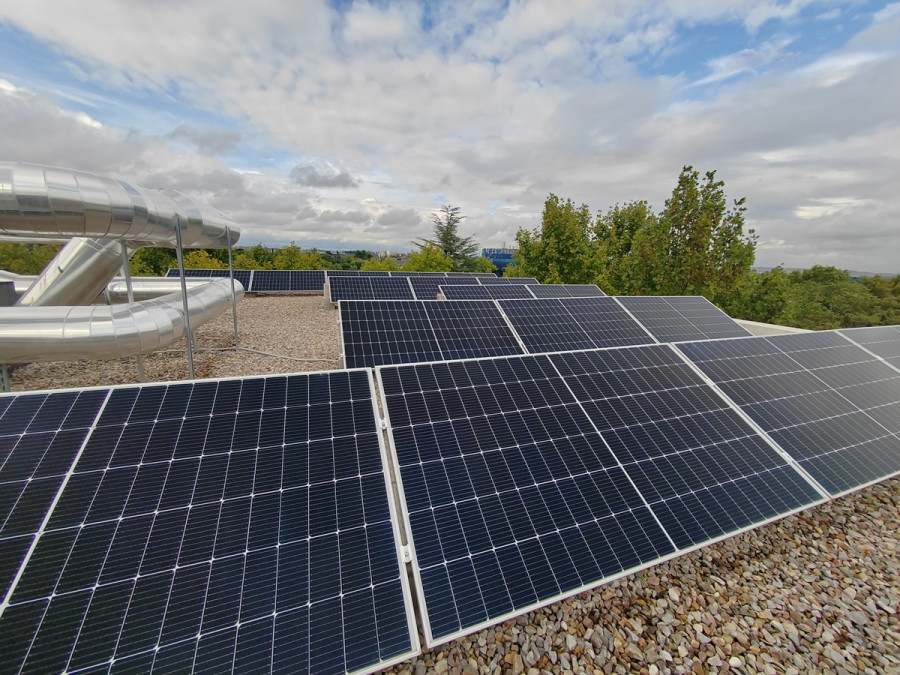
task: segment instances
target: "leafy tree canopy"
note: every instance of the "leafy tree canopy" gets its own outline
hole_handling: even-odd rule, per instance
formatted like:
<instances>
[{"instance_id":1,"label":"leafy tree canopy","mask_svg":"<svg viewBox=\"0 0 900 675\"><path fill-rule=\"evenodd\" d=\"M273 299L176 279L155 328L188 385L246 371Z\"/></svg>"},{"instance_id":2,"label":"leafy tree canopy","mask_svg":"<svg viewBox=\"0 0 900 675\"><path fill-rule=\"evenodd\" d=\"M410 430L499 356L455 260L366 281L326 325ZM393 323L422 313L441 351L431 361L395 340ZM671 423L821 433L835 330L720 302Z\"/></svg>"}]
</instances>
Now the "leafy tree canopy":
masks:
<instances>
[{"instance_id":1,"label":"leafy tree canopy","mask_svg":"<svg viewBox=\"0 0 900 675\"><path fill-rule=\"evenodd\" d=\"M425 246L432 245L437 246L453 263L451 270L466 270L466 265L472 265L469 261L477 256L479 247L473 236L461 237L458 231L460 223L466 218L461 213L460 207L448 205L443 205L440 210L440 214L434 214L432 218L434 238L432 240L422 239L420 243L414 242L422 250Z\"/></svg>"},{"instance_id":2,"label":"leafy tree canopy","mask_svg":"<svg viewBox=\"0 0 900 675\"><path fill-rule=\"evenodd\" d=\"M183 258L185 268L200 269L225 269L228 267L213 256L207 251L203 249L192 249L184 252Z\"/></svg>"},{"instance_id":3,"label":"leafy tree canopy","mask_svg":"<svg viewBox=\"0 0 900 675\"><path fill-rule=\"evenodd\" d=\"M402 269L406 271L453 271L454 267L454 263L453 259L446 255L440 247L434 243L426 243L421 246L419 251L410 253L407 260Z\"/></svg>"},{"instance_id":4,"label":"leafy tree canopy","mask_svg":"<svg viewBox=\"0 0 900 675\"><path fill-rule=\"evenodd\" d=\"M364 271L391 271L400 270L400 267L394 258L390 257L381 258L371 257L371 256L362 262L360 269Z\"/></svg>"}]
</instances>

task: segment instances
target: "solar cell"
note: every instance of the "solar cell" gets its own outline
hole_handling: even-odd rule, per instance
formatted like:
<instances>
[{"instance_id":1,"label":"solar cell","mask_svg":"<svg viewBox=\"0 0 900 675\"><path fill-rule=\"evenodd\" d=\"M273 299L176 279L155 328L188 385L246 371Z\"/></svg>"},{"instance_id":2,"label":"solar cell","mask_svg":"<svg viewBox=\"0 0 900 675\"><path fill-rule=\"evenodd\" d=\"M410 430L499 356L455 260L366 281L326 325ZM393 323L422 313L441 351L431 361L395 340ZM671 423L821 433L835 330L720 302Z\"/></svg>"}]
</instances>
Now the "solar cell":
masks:
<instances>
[{"instance_id":1,"label":"solar cell","mask_svg":"<svg viewBox=\"0 0 900 675\"><path fill-rule=\"evenodd\" d=\"M610 297L540 299L528 300L499 300L498 303L528 351L532 353L652 343L654 339Z\"/></svg>"},{"instance_id":2,"label":"solar cell","mask_svg":"<svg viewBox=\"0 0 900 675\"><path fill-rule=\"evenodd\" d=\"M640 348L381 367L377 371L400 480L400 494L412 539L414 573L427 644L432 645L473 631L649 565L680 552L793 511L821 498L788 461L733 410L668 346L654 345Z\"/></svg>"},{"instance_id":3,"label":"solar cell","mask_svg":"<svg viewBox=\"0 0 900 675\"><path fill-rule=\"evenodd\" d=\"M250 292L274 292L283 291L287 292L310 291L322 291L325 283L325 272L321 270L255 270L253 276Z\"/></svg>"},{"instance_id":4,"label":"solar cell","mask_svg":"<svg viewBox=\"0 0 900 675\"><path fill-rule=\"evenodd\" d=\"M377 277L353 277L342 276L328 279L330 299L334 304L340 300L413 299L413 292L407 278L393 278L385 276Z\"/></svg>"},{"instance_id":5,"label":"solar cell","mask_svg":"<svg viewBox=\"0 0 900 675\"><path fill-rule=\"evenodd\" d=\"M860 345L869 351L875 354L894 366L900 369L900 326L883 326L875 327L848 329L839 331L842 335Z\"/></svg>"},{"instance_id":6,"label":"solar cell","mask_svg":"<svg viewBox=\"0 0 900 675\"><path fill-rule=\"evenodd\" d=\"M448 272L445 274L449 277L457 278L462 277L469 277L482 278L495 277L496 275L492 273L479 273L457 272Z\"/></svg>"},{"instance_id":7,"label":"solar cell","mask_svg":"<svg viewBox=\"0 0 900 675\"><path fill-rule=\"evenodd\" d=\"M35 538L88 433L88 428L106 397L106 390L87 390L76 392L30 394L0 398L0 599L4 598Z\"/></svg>"},{"instance_id":8,"label":"solar cell","mask_svg":"<svg viewBox=\"0 0 900 675\"><path fill-rule=\"evenodd\" d=\"M596 285L566 284L539 284L537 285L529 285L528 288L536 298L589 297L606 296Z\"/></svg>"},{"instance_id":9,"label":"solar cell","mask_svg":"<svg viewBox=\"0 0 900 675\"><path fill-rule=\"evenodd\" d=\"M447 283L447 278L417 278L408 279L415 293L415 298L419 300L435 300L439 291L439 287ZM462 277L454 279L453 283L456 285L478 285L478 279L474 277Z\"/></svg>"},{"instance_id":10,"label":"solar cell","mask_svg":"<svg viewBox=\"0 0 900 675\"><path fill-rule=\"evenodd\" d=\"M442 272L415 272L393 271L390 273L392 277L406 277L417 278L438 277L446 279L448 273Z\"/></svg>"},{"instance_id":11,"label":"solar cell","mask_svg":"<svg viewBox=\"0 0 900 675\"><path fill-rule=\"evenodd\" d=\"M113 388L45 524L0 616L4 645L0 659L2 672L105 670L338 672L375 669L410 657L418 649L405 573L398 554L396 524L388 494L370 372L334 371L326 373Z\"/></svg>"},{"instance_id":12,"label":"solar cell","mask_svg":"<svg viewBox=\"0 0 900 675\"><path fill-rule=\"evenodd\" d=\"M329 277L348 276L353 276L358 277L362 276L377 277L389 277L391 273L387 271L371 271L349 270L326 270L326 275Z\"/></svg>"},{"instance_id":13,"label":"solar cell","mask_svg":"<svg viewBox=\"0 0 900 675\"><path fill-rule=\"evenodd\" d=\"M229 277L229 270L217 269L185 269L185 278L192 278L201 277L224 278ZM234 270L233 276L235 280L239 281L246 291L250 289L253 270ZM170 268L167 273L167 277L180 277L179 270Z\"/></svg>"},{"instance_id":14,"label":"solar cell","mask_svg":"<svg viewBox=\"0 0 900 675\"><path fill-rule=\"evenodd\" d=\"M708 377L783 448L833 496L900 472L900 372L833 331L814 333L772 336L682 344L678 346Z\"/></svg>"},{"instance_id":15,"label":"solar cell","mask_svg":"<svg viewBox=\"0 0 900 675\"><path fill-rule=\"evenodd\" d=\"M448 300L479 299L520 299L533 298L527 286L515 284L492 284L488 285L439 285L438 292Z\"/></svg>"},{"instance_id":16,"label":"solar cell","mask_svg":"<svg viewBox=\"0 0 900 675\"><path fill-rule=\"evenodd\" d=\"M379 365L471 357L523 353L524 351L496 305L490 301L340 301L339 305L340 327L344 363L353 367L369 367Z\"/></svg>"},{"instance_id":17,"label":"solar cell","mask_svg":"<svg viewBox=\"0 0 900 675\"><path fill-rule=\"evenodd\" d=\"M670 342L748 336L750 333L722 311L702 296L620 296L616 298L659 342Z\"/></svg>"},{"instance_id":18,"label":"solar cell","mask_svg":"<svg viewBox=\"0 0 900 675\"><path fill-rule=\"evenodd\" d=\"M515 284L538 285L540 282L533 278L503 277L497 277L493 275L478 278L481 284Z\"/></svg>"}]
</instances>

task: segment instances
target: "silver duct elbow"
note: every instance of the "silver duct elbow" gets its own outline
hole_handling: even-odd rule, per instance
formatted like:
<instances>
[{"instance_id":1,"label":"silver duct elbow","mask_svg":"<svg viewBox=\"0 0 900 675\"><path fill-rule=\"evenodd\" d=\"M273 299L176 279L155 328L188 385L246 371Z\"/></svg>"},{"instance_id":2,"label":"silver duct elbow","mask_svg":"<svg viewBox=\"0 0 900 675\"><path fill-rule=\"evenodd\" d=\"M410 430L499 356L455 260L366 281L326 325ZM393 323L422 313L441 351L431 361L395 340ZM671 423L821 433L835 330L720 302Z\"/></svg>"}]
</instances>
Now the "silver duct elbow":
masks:
<instances>
[{"instance_id":1,"label":"silver duct elbow","mask_svg":"<svg viewBox=\"0 0 900 675\"><path fill-rule=\"evenodd\" d=\"M121 181L91 173L25 163L0 162L0 238L56 239L77 237L122 239L149 242L155 246L176 247L175 226L180 222L184 247L226 248L236 242L240 235L238 226L231 218L211 207L193 200L173 190L150 190Z\"/></svg>"},{"instance_id":2,"label":"silver duct elbow","mask_svg":"<svg viewBox=\"0 0 900 675\"><path fill-rule=\"evenodd\" d=\"M156 299L116 306L53 306L0 308L0 363L122 358L166 347L186 335L181 292L176 292ZM231 279L216 279L189 289L187 293L188 313L192 330L231 307ZM242 297L245 289L235 280L234 286L237 297Z\"/></svg>"}]
</instances>

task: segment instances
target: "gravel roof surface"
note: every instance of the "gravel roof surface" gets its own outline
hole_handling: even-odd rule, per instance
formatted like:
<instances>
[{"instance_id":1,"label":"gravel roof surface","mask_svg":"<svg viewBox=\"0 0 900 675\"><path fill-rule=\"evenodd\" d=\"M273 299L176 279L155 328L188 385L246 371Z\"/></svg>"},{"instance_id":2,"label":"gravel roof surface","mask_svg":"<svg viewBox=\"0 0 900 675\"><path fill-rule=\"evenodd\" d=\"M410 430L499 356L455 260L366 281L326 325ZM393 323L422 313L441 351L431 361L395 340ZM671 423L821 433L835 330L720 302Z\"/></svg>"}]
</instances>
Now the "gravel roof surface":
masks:
<instances>
[{"instance_id":1,"label":"gravel roof surface","mask_svg":"<svg viewBox=\"0 0 900 675\"><path fill-rule=\"evenodd\" d=\"M390 672L443 673L509 672L514 673L670 673L719 671L781 673L837 672L900 673L900 478L896 478L738 536L426 652L422 656L393 668ZM320 370L340 367L336 311L325 308L322 296L246 296L238 305L240 346L313 361L298 361L243 351L203 351L233 345L233 325L230 311L200 327L196 334L201 350L194 357L197 378ZM32 364L14 369L11 376L13 391L138 382L136 358L111 361ZM147 381L179 380L188 376L184 351L144 356Z\"/></svg>"}]
</instances>

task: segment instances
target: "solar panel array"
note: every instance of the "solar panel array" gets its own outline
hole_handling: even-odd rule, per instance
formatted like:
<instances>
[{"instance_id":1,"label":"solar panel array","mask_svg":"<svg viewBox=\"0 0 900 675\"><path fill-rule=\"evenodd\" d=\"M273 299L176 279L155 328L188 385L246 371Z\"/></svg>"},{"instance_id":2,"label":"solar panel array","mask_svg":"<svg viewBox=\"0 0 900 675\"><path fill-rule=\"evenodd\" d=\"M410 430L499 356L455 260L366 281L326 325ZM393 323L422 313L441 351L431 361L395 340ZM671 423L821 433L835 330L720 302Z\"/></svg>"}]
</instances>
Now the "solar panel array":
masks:
<instances>
[{"instance_id":1,"label":"solar panel array","mask_svg":"<svg viewBox=\"0 0 900 675\"><path fill-rule=\"evenodd\" d=\"M589 297L598 296L605 296L605 294L597 285L581 284L540 284L536 285L529 285L528 288L536 298Z\"/></svg>"},{"instance_id":2,"label":"solar panel array","mask_svg":"<svg viewBox=\"0 0 900 675\"><path fill-rule=\"evenodd\" d=\"M370 371L336 372L176 384L0 398L6 411L0 421L5 449L3 470L14 490L26 474L48 487L27 497L25 489L9 511L2 549L8 588L0 619L3 642L0 669L4 672L103 670L340 672L375 669L407 658L418 651L405 570L402 566L374 404ZM9 584L8 563L26 561ZM36 442L47 435L64 441Z\"/></svg>"},{"instance_id":3,"label":"solar panel array","mask_svg":"<svg viewBox=\"0 0 900 675\"><path fill-rule=\"evenodd\" d=\"M328 279L329 295L330 302L336 303L341 300L371 300L380 299L393 300L414 299L413 290L407 278L402 278L363 276L339 276Z\"/></svg>"},{"instance_id":4,"label":"solar panel array","mask_svg":"<svg viewBox=\"0 0 900 675\"><path fill-rule=\"evenodd\" d=\"M414 572L427 644L432 645L478 629L701 545L797 510L822 499L813 486L667 346L655 345L636 348L377 368L400 478L400 491L412 539Z\"/></svg>"},{"instance_id":5,"label":"solar panel array","mask_svg":"<svg viewBox=\"0 0 900 675\"><path fill-rule=\"evenodd\" d=\"M376 365L524 353L523 349L496 305L490 301L340 301L339 306L343 360L354 367L371 367Z\"/></svg>"},{"instance_id":6,"label":"solar panel array","mask_svg":"<svg viewBox=\"0 0 900 675\"><path fill-rule=\"evenodd\" d=\"M654 339L613 298L594 297L526 300L501 300L497 302L530 353L542 352L653 343Z\"/></svg>"},{"instance_id":7,"label":"solar panel array","mask_svg":"<svg viewBox=\"0 0 900 675\"><path fill-rule=\"evenodd\" d=\"M900 472L900 371L833 331L815 333L773 336L682 344L678 347L732 400L782 447L833 496Z\"/></svg>"},{"instance_id":8,"label":"solar panel array","mask_svg":"<svg viewBox=\"0 0 900 675\"><path fill-rule=\"evenodd\" d=\"M321 270L254 270L250 287L250 292L277 292L322 291L325 283L325 272Z\"/></svg>"},{"instance_id":9,"label":"solar panel array","mask_svg":"<svg viewBox=\"0 0 900 675\"><path fill-rule=\"evenodd\" d=\"M883 326L877 327L847 329L839 331L842 335L863 347L900 370L900 326Z\"/></svg>"},{"instance_id":10,"label":"solar panel array","mask_svg":"<svg viewBox=\"0 0 900 675\"><path fill-rule=\"evenodd\" d=\"M480 277L481 284L493 283L500 284L525 284L536 285L540 283L534 278L506 277L498 277L492 275L484 277Z\"/></svg>"},{"instance_id":11,"label":"solar panel array","mask_svg":"<svg viewBox=\"0 0 900 675\"><path fill-rule=\"evenodd\" d=\"M408 280L414 291L416 299L423 300L436 300L440 287L448 282L447 278L435 277L415 277ZM453 279L453 285L469 285L474 286L479 285L479 279L475 277L460 277Z\"/></svg>"},{"instance_id":12,"label":"solar panel array","mask_svg":"<svg viewBox=\"0 0 900 675\"><path fill-rule=\"evenodd\" d=\"M618 300L659 342L669 342L749 336L750 332L742 327L703 296L619 296Z\"/></svg>"},{"instance_id":13,"label":"solar panel array","mask_svg":"<svg viewBox=\"0 0 900 675\"><path fill-rule=\"evenodd\" d=\"M526 285L512 284L490 284L486 285L440 285L436 291L447 300L484 299L511 299L516 298L525 299L534 297Z\"/></svg>"}]
</instances>

